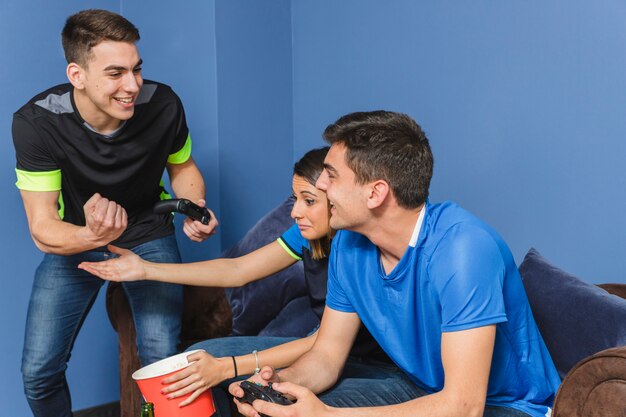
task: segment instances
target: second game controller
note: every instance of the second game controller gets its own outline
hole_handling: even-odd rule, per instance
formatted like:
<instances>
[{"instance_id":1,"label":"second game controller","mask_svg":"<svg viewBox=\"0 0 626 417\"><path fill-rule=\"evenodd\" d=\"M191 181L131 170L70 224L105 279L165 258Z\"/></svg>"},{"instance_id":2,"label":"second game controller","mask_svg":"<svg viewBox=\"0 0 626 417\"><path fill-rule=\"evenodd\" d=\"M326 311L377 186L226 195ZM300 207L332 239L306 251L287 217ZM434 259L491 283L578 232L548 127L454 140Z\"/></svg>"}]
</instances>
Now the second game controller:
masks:
<instances>
[{"instance_id":1,"label":"second game controller","mask_svg":"<svg viewBox=\"0 0 626 417\"><path fill-rule=\"evenodd\" d=\"M241 402L252 404L253 401L258 399L272 403L283 405L290 405L294 403L281 393L272 388L271 383L267 386L256 384L249 381L242 381L240 386L244 392L244 395L237 399Z\"/></svg>"},{"instance_id":2,"label":"second game controller","mask_svg":"<svg viewBox=\"0 0 626 417\"><path fill-rule=\"evenodd\" d=\"M170 199L166 200L163 200L156 203L153 208L154 213L159 214L171 212L177 212L185 215L194 220L196 220L206 225L209 223L211 217L208 209L204 207L199 206L187 199Z\"/></svg>"}]
</instances>

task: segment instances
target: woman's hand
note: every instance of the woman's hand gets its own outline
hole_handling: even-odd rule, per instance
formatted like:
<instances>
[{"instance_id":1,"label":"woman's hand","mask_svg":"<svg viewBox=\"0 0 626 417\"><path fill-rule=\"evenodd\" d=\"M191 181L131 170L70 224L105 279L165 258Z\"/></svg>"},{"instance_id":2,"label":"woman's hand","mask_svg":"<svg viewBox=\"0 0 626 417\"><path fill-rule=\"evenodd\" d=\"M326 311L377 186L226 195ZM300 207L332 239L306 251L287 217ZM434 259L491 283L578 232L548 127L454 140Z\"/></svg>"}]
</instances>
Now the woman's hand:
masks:
<instances>
[{"instance_id":1,"label":"woman's hand","mask_svg":"<svg viewBox=\"0 0 626 417\"><path fill-rule=\"evenodd\" d=\"M263 366L259 373L253 375L247 380L261 385L267 386L270 382L275 383L281 381L277 371L275 371L272 367L268 366ZM240 386L241 381L237 381L230 384L228 389L231 395L237 398L242 397L244 393Z\"/></svg>"},{"instance_id":2,"label":"woman's hand","mask_svg":"<svg viewBox=\"0 0 626 417\"><path fill-rule=\"evenodd\" d=\"M234 368L230 357L220 358L216 358L204 351L200 351L187 356L187 360L192 363L184 369L163 380L162 383L168 385L160 391L170 399L177 398L192 393L190 396L179 404L181 407L192 403L201 393L225 380L234 376Z\"/></svg>"},{"instance_id":3,"label":"woman's hand","mask_svg":"<svg viewBox=\"0 0 626 417\"><path fill-rule=\"evenodd\" d=\"M109 251L120 256L106 261L96 262L83 262L78 265L78 268L82 269L94 275L106 280L113 281L133 281L145 279L144 261L136 254L129 250L120 248L109 244L107 247Z\"/></svg>"}]
</instances>

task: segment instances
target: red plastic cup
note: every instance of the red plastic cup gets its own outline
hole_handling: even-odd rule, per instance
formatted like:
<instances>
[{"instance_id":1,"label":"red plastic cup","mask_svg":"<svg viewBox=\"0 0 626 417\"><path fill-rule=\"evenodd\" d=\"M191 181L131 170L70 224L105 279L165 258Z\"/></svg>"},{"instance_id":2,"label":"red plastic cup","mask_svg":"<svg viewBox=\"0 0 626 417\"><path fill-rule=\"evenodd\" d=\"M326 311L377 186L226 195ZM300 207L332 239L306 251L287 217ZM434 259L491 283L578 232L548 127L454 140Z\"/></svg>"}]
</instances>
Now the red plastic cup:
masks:
<instances>
[{"instance_id":1,"label":"red plastic cup","mask_svg":"<svg viewBox=\"0 0 626 417\"><path fill-rule=\"evenodd\" d=\"M166 386L162 384L162 380L186 367L190 364L186 357L200 350L186 352L169 357L144 367L133 373L132 377L136 382L146 402L154 402L155 416L162 417L209 417L216 413L211 390L206 390L190 404L181 408L179 404L191 395L193 392L181 397L170 399L160 391Z\"/></svg>"}]
</instances>

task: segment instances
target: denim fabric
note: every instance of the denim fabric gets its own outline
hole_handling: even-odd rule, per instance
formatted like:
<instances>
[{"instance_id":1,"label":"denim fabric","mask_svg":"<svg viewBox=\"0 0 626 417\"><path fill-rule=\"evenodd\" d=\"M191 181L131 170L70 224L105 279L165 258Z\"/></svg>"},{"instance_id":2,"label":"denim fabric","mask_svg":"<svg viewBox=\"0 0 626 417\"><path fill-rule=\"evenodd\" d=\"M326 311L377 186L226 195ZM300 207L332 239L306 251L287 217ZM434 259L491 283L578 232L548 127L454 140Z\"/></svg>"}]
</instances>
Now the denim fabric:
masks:
<instances>
[{"instance_id":1,"label":"denim fabric","mask_svg":"<svg viewBox=\"0 0 626 417\"><path fill-rule=\"evenodd\" d=\"M320 320L312 308L309 296L303 296L291 300L269 324L259 332L258 336L267 337L303 337L308 335L319 326Z\"/></svg>"},{"instance_id":2,"label":"denim fabric","mask_svg":"<svg viewBox=\"0 0 626 417\"><path fill-rule=\"evenodd\" d=\"M83 261L102 261L117 256L109 252L89 251L74 255L66 256L46 254L36 271L28 311L22 362L22 372L26 397L35 417L71 417L71 399L65 377L65 373L75 339L104 281L78 268L78 264ZM142 364L147 364L175 353L179 339L182 304L182 286L176 285L147 281L122 283L128 298L135 322L139 355ZM135 246L132 250L145 259L157 262L180 263L180 256L174 235Z\"/></svg>"},{"instance_id":3,"label":"denim fabric","mask_svg":"<svg viewBox=\"0 0 626 417\"><path fill-rule=\"evenodd\" d=\"M487 406L485 409L483 417L529 417L529 414L515 409L503 407Z\"/></svg>"},{"instance_id":4,"label":"denim fabric","mask_svg":"<svg viewBox=\"0 0 626 417\"><path fill-rule=\"evenodd\" d=\"M350 356L347 362L344 371L336 385L318 396L326 404L336 407L354 407L377 406L402 403L426 395L425 391L416 386L401 370L392 364L375 361L360 360ZM241 337L212 339L192 345L188 350L202 349L216 357L235 356L249 354L254 350L264 350L293 340L296 338L272 337ZM246 378L240 375L238 378L225 381L213 388L213 394L218 417L230 417L232 399L227 389L231 382ZM483 417L528 417L528 414L511 408L486 406Z\"/></svg>"}]
</instances>

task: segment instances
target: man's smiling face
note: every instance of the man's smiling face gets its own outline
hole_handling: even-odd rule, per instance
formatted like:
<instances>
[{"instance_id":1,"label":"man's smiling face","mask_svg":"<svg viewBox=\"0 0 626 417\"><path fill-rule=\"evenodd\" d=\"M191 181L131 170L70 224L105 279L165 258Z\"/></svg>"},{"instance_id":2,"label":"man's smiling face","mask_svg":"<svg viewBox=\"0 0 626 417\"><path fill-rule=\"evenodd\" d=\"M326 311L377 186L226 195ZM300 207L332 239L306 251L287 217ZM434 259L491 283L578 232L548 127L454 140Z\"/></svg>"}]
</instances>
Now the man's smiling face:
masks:
<instances>
[{"instance_id":1,"label":"man's smiling face","mask_svg":"<svg viewBox=\"0 0 626 417\"><path fill-rule=\"evenodd\" d=\"M116 129L122 121L130 119L134 113L135 102L143 83L141 68L142 62L135 44L125 42L103 41L91 49L89 61L85 67L80 67L81 75L81 85L76 89L80 92L75 97L76 103L82 118L99 131L104 133Z\"/></svg>"},{"instance_id":2,"label":"man's smiling face","mask_svg":"<svg viewBox=\"0 0 626 417\"><path fill-rule=\"evenodd\" d=\"M357 184L355 180L355 174L346 162L346 146L340 143L332 144L324 162L325 168L315 185L320 189L326 191L328 199L331 205L331 211L330 226L335 229L357 230L369 216L369 210L367 206L367 198L368 186Z\"/></svg>"}]
</instances>

